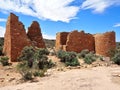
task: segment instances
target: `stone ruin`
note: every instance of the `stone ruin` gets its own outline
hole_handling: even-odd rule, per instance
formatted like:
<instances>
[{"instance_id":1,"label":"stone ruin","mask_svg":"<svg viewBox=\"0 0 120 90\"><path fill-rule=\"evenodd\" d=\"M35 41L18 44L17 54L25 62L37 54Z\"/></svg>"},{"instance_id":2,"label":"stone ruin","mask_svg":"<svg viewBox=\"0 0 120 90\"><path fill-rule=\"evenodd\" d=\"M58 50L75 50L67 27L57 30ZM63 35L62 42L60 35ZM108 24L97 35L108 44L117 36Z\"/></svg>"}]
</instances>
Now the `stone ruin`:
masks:
<instances>
[{"instance_id":1,"label":"stone ruin","mask_svg":"<svg viewBox=\"0 0 120 90\"><path fill-rule=\"evenodd\" d=\"M33 45L33 46L37 46L39 48L45 48L45 43L44 43L41 31L41 29L38 22L37 21L33 21L33 22L29 28L28 29L27 35L28 37L31 41Z\"/></svg>"},{"instance_id":2,"label":"stone ruin","mask_svg":"<svg viewBox=\"0 0 120 90\"><path fill-rule=\"evenodd\" d=\"M11 62L16 62L17 60L17 59L21 53L22 49L26 46L35 46L39 48L45 48L45 44L43 40L42 33L41 35L41 30L39 25L35 20L32 24L28 29L28 33L26 34L24 26L22 23L23 22L20 22L18 17L12 13L10 13L10 17L9 15L6 26L6 30L4 38L4 42L3 53L7 56L8 56Z\"/></svg>"},{"instance_id":3,"label":"stone ruin","mask_svg":"<svg viewBox=\"0 0 120 90\"><path fill-rule=\"evenodd\" d=\"M105 56L109 56L109 52L111 49L115 49L116 45L115 38L115 32L111 31L113 32L107 32L103 34L98 34L94 35L87 33L86 33L83 31L78 32L76 29L75 31L69 32L63 32L57 33L56 38L56 50L72 51L74 51L78 53L85 49L88 49L89 51L93 51L97 54Z\"/></svg>"},{"instance_id":4,"label":"stone ruin","mask_svg":"<svg viewBox=\"0 0 120 90\"><path fill-rule=\"evenodd\" d=\"M96 54L104 55L105 56L109 56L109 54L110 50L115 49L116 45L115 34L115 32L111 31L113 32L107 32L103 34L98 34L94 35L95 39L95 48Z\"/></svg>"}]
</instances>

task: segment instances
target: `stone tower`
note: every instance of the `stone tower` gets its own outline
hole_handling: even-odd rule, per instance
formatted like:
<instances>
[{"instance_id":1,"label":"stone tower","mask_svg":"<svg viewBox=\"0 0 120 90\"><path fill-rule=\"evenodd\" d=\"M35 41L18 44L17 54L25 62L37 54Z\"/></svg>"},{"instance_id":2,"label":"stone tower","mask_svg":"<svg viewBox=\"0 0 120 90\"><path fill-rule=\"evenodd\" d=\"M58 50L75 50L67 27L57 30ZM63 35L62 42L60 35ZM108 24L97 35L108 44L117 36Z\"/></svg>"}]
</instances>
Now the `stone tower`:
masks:
<instances>
[{"instance_id":1,"label":"stone tower","mask_svg":"<svg viewBox=\"0 0 120 90\"><path fill-rule=\"evenodd\" d=\"M17 61L17 58L20 54L22 49L26 46L30 46L31 44L31 43L27 36L25 31L24 26L22 23L23 22L20 22L17 16L12 13L10 13L10 17L9 15L6 26L6 30L4 38L4 44L3 53L9 57L10 61L14 62Z\"/></svg>"},{"instance_id":2,"label":"stone tower","mask_svg":"<svg viewBox=\"0 0 120 90\"><path fill-rule=\"evenodd\" d=\"M31 41L33 46L35 46L39 48L45 48L46 47L42 36L41 29L38 22L37 21L33 21L31 25L28 29L27 35L28 37Z\"/></svg>"}]
</instances>

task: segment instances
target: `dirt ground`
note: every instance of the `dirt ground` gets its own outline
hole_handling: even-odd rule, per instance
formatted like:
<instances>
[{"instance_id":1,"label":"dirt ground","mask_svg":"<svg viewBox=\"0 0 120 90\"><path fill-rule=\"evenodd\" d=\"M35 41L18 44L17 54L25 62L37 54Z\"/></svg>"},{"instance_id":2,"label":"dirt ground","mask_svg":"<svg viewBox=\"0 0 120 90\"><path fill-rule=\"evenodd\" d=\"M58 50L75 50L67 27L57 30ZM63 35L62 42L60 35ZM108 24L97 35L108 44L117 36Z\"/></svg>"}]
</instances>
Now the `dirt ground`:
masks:
<instances>
[{"instance_id":1,"label":"dirt ground","mask_svg":"<svg viewBox=\"0 0 120 90\"><path fill-rule=\"evenodd\" d=\"M52 75L44 77L39 79L39 82L27 82L22 84L6 86L5 87L1 87L0 90L120 90L120 67L116 66L107 67L101 66L103 67L98 67L83 69L74 69L65 71L53 72Z\"/></svg>"},{"instance_id":2,"label":"dirt ground","mask_svg":"<svg viewBox=\"0 0 120 90\"><path fill-rule=\"evenodd\" d=\"M10 66L2 67L0 64L0 90L120 90L120 66L114 65L115 64L109 65L109 63L99 61L94 63L94 64L86 66L87 65L82 65L79 67L74 68L68 67L67 68L61 63L59 61L56 57L48 57L54 60L55 63L56 61L57 67L53 68L48 70L45 77L35 78L33 81L21 82L21 75L17 72L15 68L16 64L15 62L12 66Z\"/></svg>"}]
</instances>

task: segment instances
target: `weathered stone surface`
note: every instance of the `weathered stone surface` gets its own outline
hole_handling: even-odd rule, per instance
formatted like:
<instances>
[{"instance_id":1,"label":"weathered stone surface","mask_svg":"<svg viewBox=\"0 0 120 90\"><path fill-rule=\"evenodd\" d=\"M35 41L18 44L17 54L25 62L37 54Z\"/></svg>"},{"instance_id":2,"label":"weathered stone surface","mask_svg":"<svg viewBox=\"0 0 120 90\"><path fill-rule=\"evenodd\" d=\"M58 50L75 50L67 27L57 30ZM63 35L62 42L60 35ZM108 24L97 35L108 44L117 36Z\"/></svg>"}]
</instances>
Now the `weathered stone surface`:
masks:
<instances>
[{"instance_id":1,"label":"weathered stone surface","mask_svg":"<svg viewBox=\"0 0 120 90\"><path fill-rule=\"evenodd\" d=\"M115 38L115 32L111 31L113 32L107 32L103 34L96 34L95 37L95 46L96 54L97 54L105 56L109 56L109 52L110 50L115 49L116 45Z\"/></svg>"},{"instance_id":2,"label":"weathered stone surface","mask_svg":"<svg viewBox=\"0 0 120 90\"><path fill-rule=\"evenodd\" d=\"M63 45L66 45L67 37L67 35L70 33L68 32L60 32L62 33L57 33L56 38L56 43L55 47L56 45L56 50L63 49Z\"/></svg>"},{"instance_id":3,"label":"weathered stone surface","mask_svg":"<svg viewBox=\"0 0 120 90\"><path fill-rule=\"evenodd\" d=\"M74 31L73 31L69 33L61 32L63 33L58 33L56 37L56 47L58 51L59 49L60 48L66 51L70 51L81 52L82 50L87 49L91 51L94 51L95 44L94 43L94 39L93 35L84 33L83 31L79 32L76 30Z\"/></svg>"},{"instance_id":4,"label":"weathered stone surface","mask_svg":"<svg viewBox=\"0 0 120 90\"><path fill-rule=\"evenodd\" d=\"M9 17L8 18L7 22L5 35L4 40L5 38L4 42L4 46L3 50L4 54L8 56L10 60L10 61L15 62L13 61L17 61L17 57L20 55L21 51L25 46L29 46L30 44L30 42L28 38L27 37L24 27L24 25L19 21L17 16L12 13L11 13Z\"/></svg>"},{"instance_id":5,"label":"weathered stone surface","mask_svg":"<svg viewBox=\"0 0 120 90\"><path fill-rule=\"evenodd\" d=\"M33 45L39 48L45 48L46 47L41 33L41 29L38 22L37 21L33 21L31 25L28 29L27 37L28 35L28 37L31 41Z\"/></svg>"},{"instance_id":6,"label":"weathered stone surface","mask_svg":"<svg viewBox=\"0 0 120 90\"><path fill-rule=\"evenodd\" d=\"M84 33L84 31L79 32L77 31L74 31L70 32L67 38L66 46L64 47L66 47L66 51L71 51L80 52L85 49L88 49L90 51L94 51L94 45L95 45L94 41L94 37L90 34Z\"/></svg>"},{"instance_id":7,"label":"weathered stone surface","mask_svg":"<svg viewBox=\"0 0 120 90\"><path fill-rule=\"evenodd\" d=\"M24 26L19 20L17 16L12 13L11 13L9 17L8 18L6 26L6 30L4 38L4 44L3 53L8 56L11 62L13 62L17 61L17 59L21 53L22 49L26 46L35 46L39 48L45 48L45 44L42 37L41 30L38 23L35 20L29 28L28 33L27 35L24 28Z\"/></svg>"},{"instance_id":8,"label":"weathered stone surface","mask_svg":"<svg viewBox=\"0 0 120 90\"><path fill-rule=\"evenodd\" d=\"M107 32L103 34L97 34L95 35L84 33L84 31L79 32L77 31L74 31L70 32L66 32L68 33L64 32L58 33L56 37L56 50L60 50L61 49L65 51L71 51L80 52L85 49L88 49L90 51L95 51L96 53L97 54L105 56L109 56L109 52L111 49L115 49L116 45L115 38L115 32L111 31L113 32Z\"/></svg>"}]
</instances>

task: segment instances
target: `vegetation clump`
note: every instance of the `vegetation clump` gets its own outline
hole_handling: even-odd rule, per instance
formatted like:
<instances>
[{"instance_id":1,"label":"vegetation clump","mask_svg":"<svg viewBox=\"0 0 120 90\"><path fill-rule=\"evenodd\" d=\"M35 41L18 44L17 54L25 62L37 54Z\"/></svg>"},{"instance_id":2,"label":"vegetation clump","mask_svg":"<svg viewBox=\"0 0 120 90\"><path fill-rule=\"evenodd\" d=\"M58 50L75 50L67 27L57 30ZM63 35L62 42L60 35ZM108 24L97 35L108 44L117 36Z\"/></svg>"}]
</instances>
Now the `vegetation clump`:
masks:
<instances>
[{"instance_id":1,"label":"vegetation clump","mask_svg":"<svg viewBox=\"0 0 120 90\"><path fill-rule=\"evenodd\" d=\"M120 65L120 43L119 43L116 48L117 49L113 49L110 51L111 59L114 63Z\"/></svg>"},{"instance_id":2,"label":"vegetation clump","mask_svg":"<svg viewBox=\"0 0 120 90\"><path fill-rule=\"evenodd\" d=\"M83 59L85 63L90 64L95 61L96 61L97 57L94 53L95 52L91 52L87 49L84 50L83 50L79 53L78 54L78 58L82 59L81 58Z\"/></svg>"},{"instance_id":3,"label":"vegetation clump","mask_svg":"<svg viewBox=\"0 0 120 90\"><path fill-rule=\"evenodd\" d=\"M9 58L6 56L1 56L0 59L0 63L4 66L10 65L9 64L9 60L8 62Z\"/></svg>"},{"instance_id":4,"label":"vegetation clump","mask_svg":"<svg viewBox=\"0 0 120 90\"><path fill-rule=\"evenodd\" d=\"M2 38L0 38L0 56L4 54L2 52L3 50L4 39Z\"/></svg>"},{"instance_id":5,"label":"vegetation clump","mask_svg":"<svg viewBox=\"0 0 120 90\"><path fill-rule=\"evenodd\" d=\"M66 52L61 50L57 52L57 57L60 58L60 61L65 63L66 66L76 66L80 65L79 60L78 62L77 56L75 52Z\"/></svg>"},{"instance_id":6,"label":"vegetation clump","mask_svg":"<svg viewBox=\"0 0 120 90\"><path fill-rule=\"evenodd\" d=\"M91 64L92 62L96 61L96 55L92 53L89 53L85 55L84 62L88 64Z\"/></svg>"},{"instance_id":7,"label":"vegetation clump","mask_svg":"<svg viewBox=\"0 0 120 90\"><path fill-rule=\"evenodd\" d=\"M44 74L47 69L52 67L56 65L51 61L53 60L49 60L47 56L49 53L50 52L46 49L40 48L33 48L32 46L28 47L29 46L25 47L22 51L22 53L18 59L20 62L17 66L17 68L22 76L23 76L23 79L27 80L31 80L33 76L44 76Z\"/></svg>"}]
</instances>

